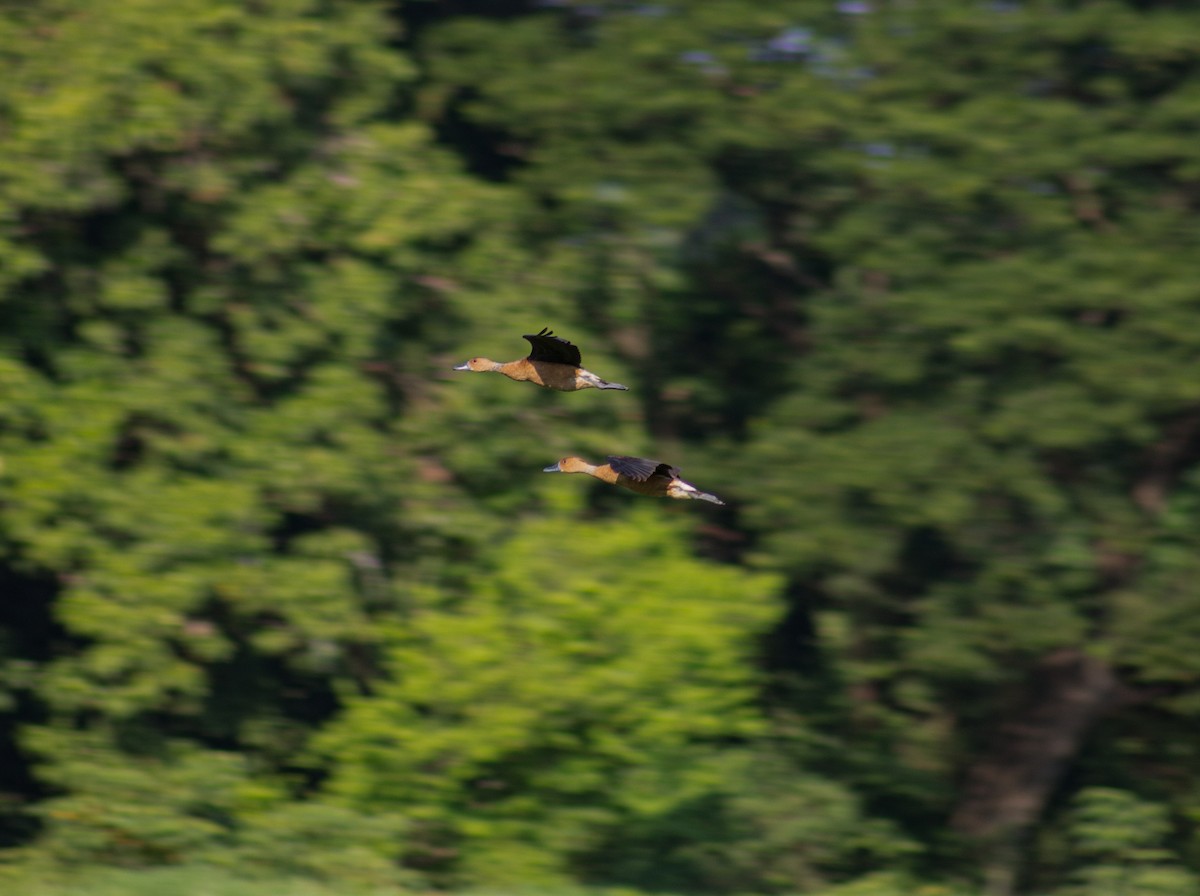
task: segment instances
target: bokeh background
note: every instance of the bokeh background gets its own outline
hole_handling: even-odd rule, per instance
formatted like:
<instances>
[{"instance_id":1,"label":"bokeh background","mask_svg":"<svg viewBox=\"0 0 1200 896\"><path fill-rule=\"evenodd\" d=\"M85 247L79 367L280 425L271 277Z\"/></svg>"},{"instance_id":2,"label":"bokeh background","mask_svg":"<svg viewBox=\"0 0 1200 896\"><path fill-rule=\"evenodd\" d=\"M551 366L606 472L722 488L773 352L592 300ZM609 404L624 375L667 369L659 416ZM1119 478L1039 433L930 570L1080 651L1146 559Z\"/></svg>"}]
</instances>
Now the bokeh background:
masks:
<instances>
[{"instance_id":1,"label":"bokeh background","mask_svg":"<svg viewBox=\"0 0 1200 896\"><path fill-rule=\"evenodd\" d=\"M0 20L0 890L20 895L343 896L444 892L881 896L1184 896L1200 891L1200 17L1194 3L1145 0L659 0L361 0L3 0ZM631 391L563 394L449 368L469 357L522 358L524 334L549 326L581 347L586 366ZM540 469L564 455L641 454L670 462L728 506L658 501Z\"/></svg>"}]
</instances>

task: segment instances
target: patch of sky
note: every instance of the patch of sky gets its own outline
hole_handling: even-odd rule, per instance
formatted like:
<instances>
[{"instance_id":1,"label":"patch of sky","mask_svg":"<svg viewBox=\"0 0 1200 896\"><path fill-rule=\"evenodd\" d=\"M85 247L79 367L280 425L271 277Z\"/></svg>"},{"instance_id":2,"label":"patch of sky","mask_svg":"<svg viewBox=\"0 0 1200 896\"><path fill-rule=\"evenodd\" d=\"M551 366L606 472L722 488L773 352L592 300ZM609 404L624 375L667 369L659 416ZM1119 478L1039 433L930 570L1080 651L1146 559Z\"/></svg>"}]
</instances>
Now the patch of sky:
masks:
<instances>
[{"instance_id":1,"label":"patch of sky","mask_svg":"<svg viewBox=\"0 0 1200 896\"><path fill-rule=\"evenodd\" d=\"M767 42L766 47L775 52L785 55L793 56L807 54L813 47L813 33L809 28L794 26L785 29Z\"/></svg>"},{"instance_id":2,"label":"patch of sky","mask_svg":"<svg viewBox=\"0 0 1200 896\"><path fill-rule=\"evenodd\" d=\"M711 52L702 50L689 50L679 54L677 58L679 62L698 69L709 75L723 74L725 69Z\"/></svg>"},{"instance_id":3,"label":"patch of sky","mask_svg":"<svg viewBox=\"0 0 1200 896\"><path fill-rule=\"evenodd\" d=\"M749 59L758 62L788 62L799 61L814 51L815 37L810 29L798 26L791 26L762 43L748 48L747 53Z\"/></svg>"},{"instance_id":4,"label":"patch of sky","mask_svg":"<svg viewBox=\"0 0 1200 896\"><path fill-rule=\"evenodd\" d=\"M823 79L838 83L846 87L853 87L876 76L875 72L868 67L850 65L846 42L836 37L815 42L811 51L806 57L807 68L815 75Z\"/></svg>"},{"instance_id":5,"label":"patch of sky","mask_svg":"<svg viewBox=\"0 0 1200 896\"><path fill-rule=\"evenodd\" d=\"M869 163L874 167L884 167L891 159L910 159L925 158L930 155L930 148L921 144L909 142L897 143L884 139L862 142L854 141L843 144L844 148L867 157Z\"/></svg>"},{"instance_id":6,"label":"patch of sky","mask_svg":"<svg viewBox=\"0 0 1200 896\"><path fill-rule=\"evenodd\" d=\"M899 155L896 145L886 141L870 141L863 143L854 142L846 144L846 148L866 157L864 163L868 168L877 169L883 169L888 167L893 159Z\"/></svg>"}]
</instances>

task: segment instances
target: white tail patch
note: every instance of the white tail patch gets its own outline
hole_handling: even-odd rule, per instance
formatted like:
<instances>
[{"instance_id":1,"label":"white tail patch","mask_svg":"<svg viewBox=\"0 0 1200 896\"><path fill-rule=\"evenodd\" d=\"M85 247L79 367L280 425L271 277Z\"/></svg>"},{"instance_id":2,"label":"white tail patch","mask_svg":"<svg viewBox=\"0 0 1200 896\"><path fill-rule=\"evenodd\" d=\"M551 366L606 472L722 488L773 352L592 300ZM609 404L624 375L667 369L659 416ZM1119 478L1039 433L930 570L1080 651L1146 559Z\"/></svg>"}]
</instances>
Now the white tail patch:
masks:
<instances>
[{"instance_id":1,"label":"white tail patch","mask_svg":"<svg viewBox=\"0 0 1200 896\"><path fill-rule=\"evenodd\" d=\"M671 497L685 499L702 500L721 505L725 503L714 495L702 492L693 486L681 480L676 479L667 487L667 494Z\"/></svg>"},{"instance_id":2,"label":"white tail patch","mask_svg":"<svg viewBox=\"0 0 1200 896\"><path fill-rule=\"evenodd\" d=\"M628 387L623 385L606 381L597 375L584 369L580 368L577 373L577 378L581 381L585 382L598 389L602 389L628 391Z\"/></svg>"}]
</instances>

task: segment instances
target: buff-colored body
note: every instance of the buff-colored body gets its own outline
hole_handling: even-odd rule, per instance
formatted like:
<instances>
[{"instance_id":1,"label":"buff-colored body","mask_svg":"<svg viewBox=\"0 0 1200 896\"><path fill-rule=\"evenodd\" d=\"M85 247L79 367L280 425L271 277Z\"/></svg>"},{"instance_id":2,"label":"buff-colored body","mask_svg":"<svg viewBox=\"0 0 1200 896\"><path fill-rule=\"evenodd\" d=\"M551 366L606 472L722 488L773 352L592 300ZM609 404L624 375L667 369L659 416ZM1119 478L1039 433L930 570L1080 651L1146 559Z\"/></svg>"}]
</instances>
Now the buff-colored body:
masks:
<instances>
[{"instance_id":1,"label":"buff-colored body","mask_svg":"<svg viewBox=\"0 0 1200 896\"><path fill-rule=\"evenodd\" d=\"M626 390L625 386L604 381L599 376L584 369L560 363L522 359L505 363L496 362L483 358L475 358L467 362L466 369L478 372L497 372L515 381L528 382L558 391L568 392L592 388Z\"/></svg>"},{"instance_id":2,"label":"buff-colored body","mask_svg":"<svg viewBox=\"0 0 1200 896\"><path fill-rule=\"evenodd\" d=\"M583 473L605 482L648 496L690 500L703 500L718 504L725 504L713 494L705 493L679 478L677 468L642 458L610 457L607 464L593 465L578 457L570 456L546 468L543 472Z\"/></svg>"},{"instance_id":3,"label":"buff-colored body","mask_svg":"<svg viewBox=\"0 0 1200 896\"><path fill-rule=\"evenodd\" d=\"M558 391L570 392L593 388L605 390L627 390L627 386L606 381L582 367L579 350L570 342L545 329L539 333L522 336L531 343L531 354L526 358L509 362L497 362L481 357L473 358L453 369L480 372L497 372L515 381L527 382Z\"/></svg>"}]
</instances>

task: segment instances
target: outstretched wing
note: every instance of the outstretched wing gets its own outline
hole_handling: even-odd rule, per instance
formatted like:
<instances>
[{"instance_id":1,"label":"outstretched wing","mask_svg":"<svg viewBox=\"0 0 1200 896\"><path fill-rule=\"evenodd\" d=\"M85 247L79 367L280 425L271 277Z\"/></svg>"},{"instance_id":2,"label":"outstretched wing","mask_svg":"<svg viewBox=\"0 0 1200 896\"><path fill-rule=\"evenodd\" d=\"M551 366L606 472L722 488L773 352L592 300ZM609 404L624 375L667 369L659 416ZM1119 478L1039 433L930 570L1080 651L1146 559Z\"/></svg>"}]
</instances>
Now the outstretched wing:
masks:
<instances>
[{"instance_id":1,"label":"outstretched wing","mask_svg":"<svg viewBox=\"0 0 1200 896\"><path fill-rule=\"evenodd\" d=\"M555 336L549 329L544 328L540 333L522 336L531 343L532 348L527 360L565 364L574 367L581 367L581 357L578 348L568 341L560 337Z\"/></svg>"},{"instance_id":2,"label":"outstretched wing","mask_svg":"<svg viewBox=\"0 0 1200 896\"><path fill-rule=\"evenodd\" d=\"M650 459L626 456L608 456L608 464L616 472L634 481L643 482L657 476L673 479L679 475L679 468Z\"/></svg>"}]
</instances>

